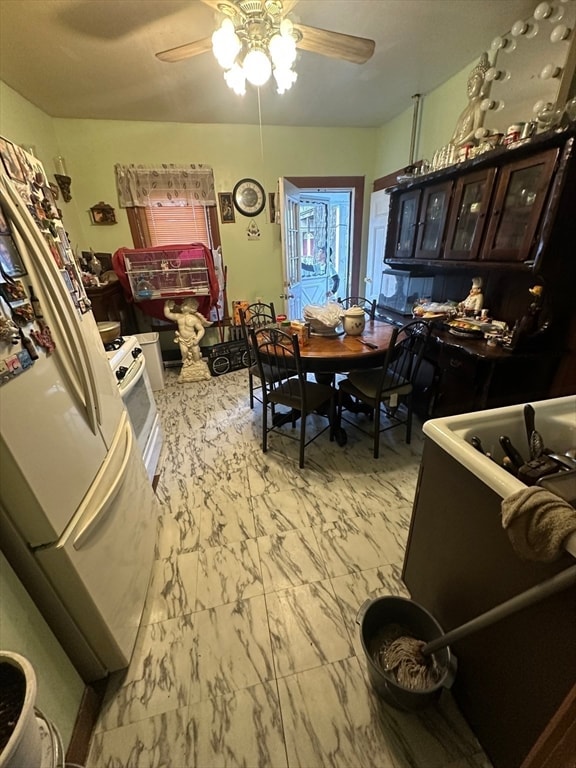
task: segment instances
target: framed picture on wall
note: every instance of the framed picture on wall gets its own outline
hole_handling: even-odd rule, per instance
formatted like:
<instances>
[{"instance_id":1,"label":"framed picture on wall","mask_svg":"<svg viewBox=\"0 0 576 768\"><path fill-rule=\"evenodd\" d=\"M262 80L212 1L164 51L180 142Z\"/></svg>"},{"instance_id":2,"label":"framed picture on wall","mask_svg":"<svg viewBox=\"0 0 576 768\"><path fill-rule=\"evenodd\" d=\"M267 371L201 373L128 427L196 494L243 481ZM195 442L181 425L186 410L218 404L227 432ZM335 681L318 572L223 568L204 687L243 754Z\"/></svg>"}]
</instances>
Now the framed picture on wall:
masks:
<instances>
[{"instance_id":1,"label":"framed picture on wall","mask_svg":"<svg viewBox=\"0 0 576 768\"><path fill-rule=\"evenodd\" d=\"M226 192L228 193L218 193L221 222L223 223L235 223L235 215L232 197L232 193Z\"/></svg>"}]
</instances>

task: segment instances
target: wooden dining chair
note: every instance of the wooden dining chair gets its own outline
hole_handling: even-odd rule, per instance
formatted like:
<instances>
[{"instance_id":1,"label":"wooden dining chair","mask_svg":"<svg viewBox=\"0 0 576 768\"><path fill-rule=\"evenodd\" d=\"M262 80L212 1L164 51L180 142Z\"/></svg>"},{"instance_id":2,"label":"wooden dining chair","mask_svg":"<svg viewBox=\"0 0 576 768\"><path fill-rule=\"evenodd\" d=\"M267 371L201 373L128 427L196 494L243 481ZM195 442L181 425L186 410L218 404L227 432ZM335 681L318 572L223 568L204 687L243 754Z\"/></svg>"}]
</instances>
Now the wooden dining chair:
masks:
<instances>
[{"instance_id":1,"label":"wooden dining chair","mask_svg":"<svg viewBox=\"0 0 576 768\"><path fill-rule=\"evenodd\" d=\"M299 467L304 467L305 447L328 429L330 430L330 440L334 440L334 429L336 406L336 392L333 387L313 381L308 381L302 365L298 337L284 332L276 328L258 328L248 327L251 346L260 370L260 380L262 384L263 407L262 420L262 449L265 454L268 448L268 436L272 431L289 438L299 440ZM315 412L329 421L322 429L316 429L312 437L307 438L306 431L308 416ZM275 412L275 406L284 406L290 409L290 421L293 431L300 418L300 430L298 435L284 428L285 419L278 419L279 414ZM271 418L269 424L268 415L269 408Z\"/></svg>"},{"instance_id":2,"label":"wooden dining chair","mask_svg":"<svg viewBox=\"0 0 576 768\"><path fill-rule=\"evenodd\" d=\"M341 298L337 299L338 303L342 305L343 309L348 309L353 306L359 306L364 310L370 321L375 321L377 303L375 299L371 301L364 297L354 297Z\"/></svg>"},{"instance_id":3,"label":"wooden dining chair","mask_svg":"<svg viewBox=\"0 0 576 768\"><path fill-rule=\"evenodd\" d=\"M276 315L274 305L272 302L268 304L261 302L256 302L249 305L244 309L240 308L239 313L244 341L246 346L250 361L248 372L250 408L254 409L254 399L261 401L261 399L255 395L255 391L260 389L260 385L255 383L255 379L260 380L260 372L251 349L248 328L251 327L255 329L262 327L267 326L276 322Z\"/></svg>"},{"instance_id":4,"label":"wooden dining chair","mask_svg":"<svg viewBox=\"0 0 576 768\"><path fill-rule=\"evenodd\" d=\"M406 425L406 443L410 443L413 411L412 399L414 384L424 352L430 337L430 327L426 321L416 320L394 329L384 364L381 368L361 371L353 371L344 379L339 382L338 391L338 413L337 422L339 430L342 420L373 436L373 457L378 459L379 451L380 433L400 425ZM358 421L352 421L344 416L345 404L350 397L368 405L373 411L373 429L371 433L361 427ZM381 427L381 419L382 413L386 418L385 425Z\"/></svg>"}]
</instances>

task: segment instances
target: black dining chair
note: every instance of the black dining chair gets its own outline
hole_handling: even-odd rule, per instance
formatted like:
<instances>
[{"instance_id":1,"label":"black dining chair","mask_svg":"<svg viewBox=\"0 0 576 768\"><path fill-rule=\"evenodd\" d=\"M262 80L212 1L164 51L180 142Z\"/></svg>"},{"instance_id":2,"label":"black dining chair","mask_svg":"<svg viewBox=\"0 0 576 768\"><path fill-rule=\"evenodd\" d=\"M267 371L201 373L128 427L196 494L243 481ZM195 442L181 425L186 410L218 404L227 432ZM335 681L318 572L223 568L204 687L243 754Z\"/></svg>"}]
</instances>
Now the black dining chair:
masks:
<instances>
[{"instance_id":1,"label":"black dining chair","mask_svg":"<svg viewBox=\"0 0 576 768\"><path fill-rule=\"evenodd\" d=\"M259 368L262 387L262 449L265 454L268 448L268 434L274 432L290 438L299 440L299 467L304 467L305 447L329 429L331 442L334 438L334 428L336 408L336 390L330 386L307 380L300 356L300 348L297 336L288 334L276 328L254 328L249 326L248 331L252 350ZM275 406L284 406L290 409L290 423L294 431L297 419L301 419L299 436L282 427L286 420L276 418ZM315 431L312 437L307 438L306 431L308 416L314 412L328 420L327 425ZM268 419L268 411L269 407L271 418L270 425Z\"/></svg>"},{"instance_id":2,"label":"black dining chair","mask_svg":"<svg viewBox=\"0 0 576 768\"><path fill-rule=\"evenodd\" d=\"M343 309L348 309L353 306L358 306L363 308L370 321L375 321L377 303L375 299L371 301L364 297L352 297L340 298L337 299L338 303L342 305Z\"/></svg>"},{"instance_id":3,"label":"black dining chair","mask_svg":"<svg viewBox=\"0 0 576 768\"><path fill-rule=\"evenodd\" d=\"M261 385L255 384L255 378L260 380L260 372L251 349L248 328L251 327L255 329L267 326L276 322L276 315L274 305L272 302L268 304L261 302L256 302L249 305L244 309L240 308L239 313L241 324L243 337L249 357L250 363L248 370L250 408L254 409L254 399L261 401L261 399L255 395L255 391L259 389Z\"/></svg>"},{"instance_id":4,"label":"black dining chair","mask_svg":"<svg viewBox=\"0 0 576 768\"><path fill-rule=\"evenodd\" d=\"M338 410L337 423L339 432L341 422L345 421L366 433L373 435L373 457L378 459L379 451L380 433L400 425L406 425L406 443L410 443L413 411L412 399L414 384L424 352L430 337L430 326L425 321L416 320L394 329L385 361L383 366L376 369L350 372L347 377L339 382L338 391ZM373 431L369 432L360 425L357 420L353 421L342 415L346 411L345 404L351 398L369 406L373 416ZM381 413L386 417L385 425L381 427Z\"/></svg>"}]
</instances>

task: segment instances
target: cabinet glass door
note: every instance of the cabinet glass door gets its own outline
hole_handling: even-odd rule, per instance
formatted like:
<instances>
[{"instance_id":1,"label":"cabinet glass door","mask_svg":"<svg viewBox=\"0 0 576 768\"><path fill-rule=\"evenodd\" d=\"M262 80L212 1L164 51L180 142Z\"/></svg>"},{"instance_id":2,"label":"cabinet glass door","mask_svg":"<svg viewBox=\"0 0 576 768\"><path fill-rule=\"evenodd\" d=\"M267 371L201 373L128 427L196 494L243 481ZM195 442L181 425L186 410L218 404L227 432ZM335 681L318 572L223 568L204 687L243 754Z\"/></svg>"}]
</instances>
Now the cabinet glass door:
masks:
<instances>
[{"instance_id":1,"label":"cabinet glass door","mask_svg":"<svg viewBox=\"0 0 576 768\"><path fill-rule=\"evenodd\" d=\"M418 224L418 236L415 257L421 259L435 259L440 257L445 231L445 225L452 188L452 182L447 182L440 185L435 185L423 190L420 220Z\"/></svg>"},{"instance_id":2,"label":"cabinet glass door","mask_svg":"<svg viewBox=\"0 0 576 768\"><path fill-rule=\"evenodd\" d=\"M538 227L558 154L558 149L552 149L530 158L511 164L502 171L501 179L497 186L496 197L486 241L481 258L496 261L525 261L530 257L531 249Z\"/></svg>"},{"instance_id":3,"label":"cabinet glass door","mask_svg":"<svg viewBox=\"0 0 576 768\"><path fill-rule=\"evenodd\" d=\"M483 234L487 210L497 169L489 169L467 175L457 181L454 196L448 228L444 258L456 260L471 260L477 258Z\"/></svg>"},{"instance_id":4,"label":"cabinet glass door","mask_svg":"<svg viewBox=\"0 0 576 768\"><path fill-rule=\"evenodd\" d=\"M401 195L398 200L397 217L397 234L395 247L394 258L408 258L413 256L418 213L419 202L421 194L421 190L414 190Z\"/></svg>"}]
</instances>

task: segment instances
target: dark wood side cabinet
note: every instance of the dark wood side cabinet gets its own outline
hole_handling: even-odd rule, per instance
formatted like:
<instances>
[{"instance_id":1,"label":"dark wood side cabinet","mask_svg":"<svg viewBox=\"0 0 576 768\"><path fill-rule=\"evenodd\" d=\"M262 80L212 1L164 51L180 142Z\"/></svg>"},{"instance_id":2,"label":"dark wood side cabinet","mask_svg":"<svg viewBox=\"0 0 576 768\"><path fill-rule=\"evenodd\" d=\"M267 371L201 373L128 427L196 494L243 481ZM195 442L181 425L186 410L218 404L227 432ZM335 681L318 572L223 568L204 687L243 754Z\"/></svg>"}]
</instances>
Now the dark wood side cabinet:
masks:
<instances>
[{"instance_id":1,"label":"dark wood side cabinet","mask_svg":"<svg viewBox=\"0 0 576 768\"><path fill-rule=\"evenodd\" d=\"M551 346L547 351L512 352L499 347L488 347L484 340L464 340L456 338L441 328L434 328L415 388L415 410L422 419L433 418L538 400L550 389L560 356Z\"/></svg>"},{"instance_id":2,"label":"dark wood side cabinet","mask_svg":"<svg viewBox=\"0 0 576 768\"><path fill-rule=\"evenodd\" d=\"M87 295L92 305L92 310L96 321L119 321L121 325L121 333L125 335L134 334L138 330L133 306L126 302L120 281L113 281L97 287L87 288Z\"/></svg>"}]
</instances>

